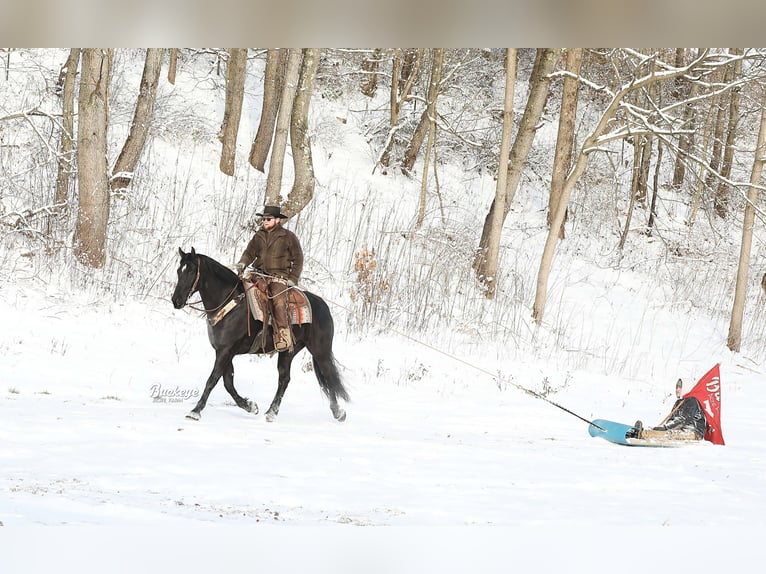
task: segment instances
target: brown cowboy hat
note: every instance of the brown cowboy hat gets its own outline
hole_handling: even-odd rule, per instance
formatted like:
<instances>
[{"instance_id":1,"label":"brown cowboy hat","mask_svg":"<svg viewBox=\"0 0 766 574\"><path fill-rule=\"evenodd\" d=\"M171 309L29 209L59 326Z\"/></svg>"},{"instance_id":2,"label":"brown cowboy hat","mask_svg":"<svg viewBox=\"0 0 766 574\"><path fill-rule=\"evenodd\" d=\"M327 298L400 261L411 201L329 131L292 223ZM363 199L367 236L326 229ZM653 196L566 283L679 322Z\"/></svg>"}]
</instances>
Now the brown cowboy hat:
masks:
<instances>
[{"instance_id":1,"label":"brown cowboy hat","mask_svg":"<svg viewBox=\"0 0 766 574\"><path fill-rule=\"evenodd\" d=\"M267 216L272 216L277 217L281 219L286 219L289 217L283 214L282 214L279 206L273 206L265 205L262 213L256 213L256 216L260 217Z\"/></svg>"}]
</instances>

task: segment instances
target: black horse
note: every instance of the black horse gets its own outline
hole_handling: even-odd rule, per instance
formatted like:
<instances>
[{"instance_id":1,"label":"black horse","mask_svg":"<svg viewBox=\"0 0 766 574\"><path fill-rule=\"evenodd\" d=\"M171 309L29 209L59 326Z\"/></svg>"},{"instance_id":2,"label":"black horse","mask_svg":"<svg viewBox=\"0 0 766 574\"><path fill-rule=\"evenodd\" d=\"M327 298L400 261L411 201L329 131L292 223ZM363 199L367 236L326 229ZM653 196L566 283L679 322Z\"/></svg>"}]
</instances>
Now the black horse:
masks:
<instances>
[{"instance_id":1,"label":"black horse","mask_svg":"<svg viewBox=\"0 0 766 574\"><path fill-rule=\"evenodd\" d=\"M228 268L209 257L196 253L193 247L188 254L179 248L180 259L177 284L172 297L173 306L178 310L188 304L188 299L195 291L199 292L208 321L207 326L209 340L216 353L215 363L198 403L186 417L198 420L212 390L223 375L225 388L240 408L257 415L259 409L254 402L240 396L235 389L233 379L233 359L236 355L248 353L274 353L272 337L265 337L265 348L261 336L264 325L252 317L244 297L244 287L238 276ZM270 422L278 414L281 402L290 380L291 363L295 355L305 347L312 354L314 371L321 388L330 401L330 407L336 420L345 421L346 411L338 405L338 399L350 400L341 379L332 351L334 324L329 308L324 300L310 292L306 292L312 311L312 323L292 326L294 350L280 352L278 358L278 388L265 417ZM233 307L216 322L214 318L227 306Z\"/></svg>"}]
</instances>

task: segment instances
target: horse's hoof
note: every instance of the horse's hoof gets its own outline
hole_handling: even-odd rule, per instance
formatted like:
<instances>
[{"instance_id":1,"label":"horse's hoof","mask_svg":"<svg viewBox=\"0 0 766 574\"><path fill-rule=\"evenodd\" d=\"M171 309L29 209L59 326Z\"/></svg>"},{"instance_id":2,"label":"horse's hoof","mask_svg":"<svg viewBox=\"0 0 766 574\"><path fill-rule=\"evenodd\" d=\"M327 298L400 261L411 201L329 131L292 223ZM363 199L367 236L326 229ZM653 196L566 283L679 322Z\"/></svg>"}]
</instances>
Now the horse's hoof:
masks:
<instances>
[{"instance_id":1,"label":"horse's hoof","mask_svg":"<svg viewBox=\"0 0 766 574\"><path fill-rule=\"evenodd\" d=\"M200 413L194 412L196 411L192 411L187 414L185 418L192 420L199 421L201 417Z\"/></svg>"},{"instance_id":2,"label":"horse's hoof","mask_svg":"<svg viewBox=\"0 0 766 574\"><path fill-rule=\"evenodd\" d=\"M339 422L344 422L346 419L346 411L342 409L339 409L338 411L334 413L335 419Z\"/></svg>"},{"instance_id":3,"label":"horse's hoof","mask_svg":"<svg viewBox=\"0 0 766 574\"><path fill-rule=\"evenodd\" d=\"M276 416L276 414L270 411L268 412L267 412L265 416L265 420L268 422L273 422Z\"/></svg>"},{"instance_id":4,"label":"horse's hoof","mask_svg":"<svg viewBox=\"0 0 766 574\"><path fill-rule=\"evenodd\" d=\"M247 405L247 411L255 415L259 414L259 408L257 404L253 401L252 400L248 400Z\"/></svg>"}]
</instances>

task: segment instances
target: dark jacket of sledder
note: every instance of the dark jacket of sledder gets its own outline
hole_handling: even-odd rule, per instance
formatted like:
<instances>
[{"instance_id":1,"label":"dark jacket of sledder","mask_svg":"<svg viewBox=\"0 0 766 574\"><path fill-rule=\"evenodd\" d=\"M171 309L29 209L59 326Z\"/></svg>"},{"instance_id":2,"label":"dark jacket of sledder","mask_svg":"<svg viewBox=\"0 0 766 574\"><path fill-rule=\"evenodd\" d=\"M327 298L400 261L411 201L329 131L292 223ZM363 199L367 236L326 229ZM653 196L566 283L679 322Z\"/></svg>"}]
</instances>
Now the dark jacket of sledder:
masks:
<instances>
[{"instance_id":1,"label":"dark jacket of sledder","mask_svg":"<svg viewBox=\"0 0 766 574\"><path fill-rule=\"evenodd\" d=\"M654 427L654 430L691 430L697 433L700 438L704 437L707 425L706 417L701 405L697 399L693 397L679 399L676 401L672 410L671 415L664 425L658 427Z\"/></svg>"}]
</instances>

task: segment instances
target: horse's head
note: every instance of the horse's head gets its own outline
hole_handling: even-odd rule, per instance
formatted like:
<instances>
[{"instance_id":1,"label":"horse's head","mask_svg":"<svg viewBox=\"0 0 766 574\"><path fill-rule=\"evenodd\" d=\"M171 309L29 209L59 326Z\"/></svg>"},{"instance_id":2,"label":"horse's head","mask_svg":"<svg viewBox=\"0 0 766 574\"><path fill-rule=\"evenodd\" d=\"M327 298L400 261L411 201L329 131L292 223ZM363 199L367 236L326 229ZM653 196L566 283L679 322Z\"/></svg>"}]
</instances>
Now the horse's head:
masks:
<instances>
[{"instance_id":1,"label":"horse's head","mask_svg":"<svg viewBox=\"0 0 766 574\"><path fill-rule=\"evenodd\" d=\"M180 263L177 272L178 278L176 286L172 296L172 302L175 308L179 309L185 306L189 298L197 289L199 281L199 271L200 259L192 246L191 252L186 253L179 247Z\"/></svg>"}]
</instances>

